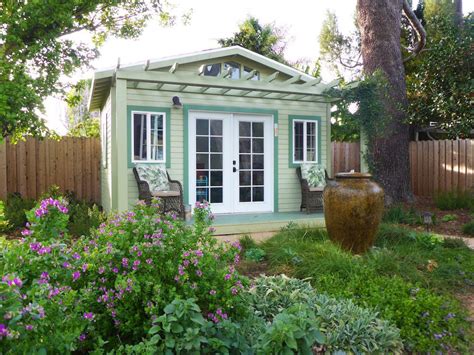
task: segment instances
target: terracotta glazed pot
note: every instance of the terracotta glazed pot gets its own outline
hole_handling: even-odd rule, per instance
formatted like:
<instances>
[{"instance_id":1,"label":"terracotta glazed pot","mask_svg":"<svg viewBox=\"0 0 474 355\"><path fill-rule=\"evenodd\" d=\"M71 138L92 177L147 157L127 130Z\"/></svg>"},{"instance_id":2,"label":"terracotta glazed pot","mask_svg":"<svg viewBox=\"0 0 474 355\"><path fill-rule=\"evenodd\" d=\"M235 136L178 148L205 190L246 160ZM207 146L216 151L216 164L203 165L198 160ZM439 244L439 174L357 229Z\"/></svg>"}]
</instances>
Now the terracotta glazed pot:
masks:
<instances>
[{"instance_id":1,"label":"terracotta glazed pot","mask_svg":"<svg viewBox=\"0 0 474 355\"><path fill-rule=\"evenodd\" d=\"M373 245L376 232L381 220L384 206L384 193L382 188L372 180L371 174L353 173L339 173L334 180L329 180L323 192L325 223L328 233L331 240L339 245L344 249L357 254L364 253Z\"/></svg>"}]
</instances>

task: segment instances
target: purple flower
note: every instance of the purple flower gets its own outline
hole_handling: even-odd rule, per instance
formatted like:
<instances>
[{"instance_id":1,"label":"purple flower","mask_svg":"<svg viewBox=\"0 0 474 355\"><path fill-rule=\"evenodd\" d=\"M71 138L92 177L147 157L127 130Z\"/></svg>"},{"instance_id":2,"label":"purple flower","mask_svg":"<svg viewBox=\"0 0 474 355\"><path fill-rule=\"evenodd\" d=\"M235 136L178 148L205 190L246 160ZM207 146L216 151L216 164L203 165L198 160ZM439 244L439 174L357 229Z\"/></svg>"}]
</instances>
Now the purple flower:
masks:
<instances>
[{"instance_id":1,"label":"purple flower","mask_svg":"<svg viewBox=\"0 0 474 355\"><path fill-rule=\"evenodd\" d=\"M80 278L81 274L80 271L75 271L74 273L73 271L72 278L73 276L73 281L75 281Z\"/></svg>"},{"instance_id":2,"label":"purple flower","mask_svg":"<svg viewBox=\"0 0 474 355\"><path fill-rule=\"evenodd\" d=\"M115 273L118 273L119 272L118 268L115 267L111 270Z\"/></svg>"},{"instance_id":3,"label":"purple flower","mask_svg":"<svg viewBox=\"0 0 474 355\"><path fill-rule=\"evenodd\" d=\"M47 246L49 247L42 247L36 252L40 255L47 254L51 253L51 247Z\"/></svg>"},{"instance_id":4,"label":"purple flower","mask_svg":"<svg viewBox=\"0 0 474 355\"><path fill-rule=\"evenodd\" d=\"M445 318L445 320L447 320L451 319L455 317L455 314L450 312L450 313L447 314Z\"/></svg>"},{"instance_id":5,"label":"purple flower","mask_svg":"<svg viewBox=\"0 0 474 355\"><path fill-rule=\"evenodd\" d=\"M0 339L2 339L2 338L7 336L11 333L8 331L8 327L3 324L0 324Z\"/></svg>"},{"instance_id":6,"label":"purple flower","mask_svg":"<svg viewBox=\"0 0 474 355\"><path fill-rule=\"evenodd\" d=\"M28 332L29 331L33 330L33 325L28 325L30 324L26 325L25 324L25 328Z\"/></svg>"},{"instance_id":7,"label":"purple flower","mask_svg":"<svg viewBox=\"0 0 474 355\"><path fill-rule=\"evenodd\" d=\"M84 319L91 320L94 318L94 314L91 312L85 312L83 315Z\"/></svg>"},{"instance_id":8,"label":"purple flower","mask_svg":"<svg viewBox=\"0 0 474 355\"><path fill-rule=\"evenodd\" d=\"M200 277L203 275L202 271L198 269L197 271L196 269L196 275Z\"/></svg>"},{"instance_id":9,"label":"purple flower","mask_svg":"<svg viewBox=\"0 0 474 355\"><path fill-rule=\"evenodd\" d=\"M47 284L50 278L49 274L47 273L49 272L42 272L39 281L38 279L38 284Z\"/></svg>"},{"instance_id":10,"label":"purple flower","mask_svg":"<svg viewBox=\"0 0 474 355\"><path fill-rule=\"evenodd\" d=\"M82 271L85 272L86 272L88 268L88 264L83 264L82 267Z\"/></svg>"},{"instance_id":11,"label":"purple flower","mask_svg":"<svg viewBox=\"0 0 474 355\"><path fill-rule=\"evenodd\" d=\"M21 233L23 236L28 236L32 234L32 231L28 229L25 228Z\"/></svg>"},{"instance_id":12,"label":"purple flower","mask_svg":"<svg viewBox=\"0 0 474 355\"><path fill-rule=\"evenodd\" d=\"M231 274L226 274L224 277L225 280L229 280L232 276Z\"/></svg>"},{"instance_id":13,"label":"purple flower","mask_svg":"<svg viewBox=\"0 0 474 355\"><path fill-rule=\"evenodd\" d=\"M140 260L136 260L133 262L133 266L132 268L133 270L137 270L139 265L140 265L141 261Z\"/></svg>"},{"instance_id":14,"label":"purple flower","mask_svg":"<svg viewBox=\"0 0 474 355\"><path fill-rule=\"evenodd\" d=\"M210 290L209 293L211 295L215 295L216 294L216 290Z\"/></svg>"},{"instance_id":15,"label":"purple flower","mask_svg":"<svg viewBox=\"0 0 474 355\"><path fill-rule=\"evenodd\" d=\"M30 243L30 250L33 251L37 251L41 248L42 244L37 242L32 242L34 243Z\"/></svg>"},{"instance_id":16,"label":"purple flower","mask_svg":"<svg viewBox=\"0 0 474 355\"><path fill-rule=\"evenodd\" d=\"M75 259L77 260L81 258L81 256L76 252L72 255L73 259Z\"/></svg>"},{"instance_id":17,"label":"purple flower","mask_svg":"<svg viewBox=\"0 0 474 355\"><path fill-rule=\"evenodd\" d=\"M68 262L64 262L62 265L63 268L69 268L70 267L70 263Z\"/></svg>"},{"instance_id":18,"label":"purple flower","mask_svg":"<svg viewBox=\"0 0 474 355\"><path fill-rule=\"evenodd\" d=\"M147 265L148 264L152 264L153 262L154 261L150 258L146 260Z\"/></svg>"},{"instance_id":19,"label":"purple flower","mask_svg":"<svg viewBox=\"0 0 474 355\"><path fill-rule=\"evenodd\" d=\"M123 258L122 261L122 266L124 267L128 267L128 260L127 258Z\"/></svg>"},{"instance_id":20,"label":"purple flower","mask_svg":"<svg viewBox=\"0 0 474 355\"><path fill-rule=\"evenodd\" d=\"M195 253L195 255L199 257L203 257L203 253L202 250L196 250Z\"/></svg>"},{"instance_id":21,"label":"purple flower","mask_svg":"<svg viewBox=\"0 0 474 355\"><path fill-rule=\"evenodd\" d=\"M105 268L103 267L99 267L98 272L99 274L103 274L105 270Z\"/></svg>"},{"instance_id":22,"label":"purple flower","mask_svg":"<svg viewBox=\"0 0 474 355\"><path fill-rule=\"evenodd\" d=\"M87 337L86 334L82 333L79 337L79 339L82 343L83 340L84 342Z\"/></svg>"}]
</instances>

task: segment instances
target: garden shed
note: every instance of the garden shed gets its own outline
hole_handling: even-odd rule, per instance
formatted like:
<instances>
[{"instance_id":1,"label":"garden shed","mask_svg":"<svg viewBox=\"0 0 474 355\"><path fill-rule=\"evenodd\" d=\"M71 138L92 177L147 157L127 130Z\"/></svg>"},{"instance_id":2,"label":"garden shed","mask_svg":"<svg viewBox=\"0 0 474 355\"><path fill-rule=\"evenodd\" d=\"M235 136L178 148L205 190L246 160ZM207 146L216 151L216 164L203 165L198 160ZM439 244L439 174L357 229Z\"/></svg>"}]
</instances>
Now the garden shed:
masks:
<instances>
[{"instance_id":1,"label":"garden shed","mask_svg":"<svg viewBox=\"0 0 474 355\"><path fill-rule=\"evenodd\" d=\"M101 200L105 210L126 210L138 200L138 191L132 168L139 164L164 166L172 179L182 182L184 204L194 205L196 201L209 201L214 213L220 214L293 212L300 210L301 188L295 169L303 162L320 164L330 172L330 106L333 99L326 94L326 90L337 85L337 81L328 83L241 47L234 46L156 60L150 60L134 65L118 65L114 68L95 71L90 100L90 110L100 110L102 154L101 173Z\"/></svg>"}]
</instances>

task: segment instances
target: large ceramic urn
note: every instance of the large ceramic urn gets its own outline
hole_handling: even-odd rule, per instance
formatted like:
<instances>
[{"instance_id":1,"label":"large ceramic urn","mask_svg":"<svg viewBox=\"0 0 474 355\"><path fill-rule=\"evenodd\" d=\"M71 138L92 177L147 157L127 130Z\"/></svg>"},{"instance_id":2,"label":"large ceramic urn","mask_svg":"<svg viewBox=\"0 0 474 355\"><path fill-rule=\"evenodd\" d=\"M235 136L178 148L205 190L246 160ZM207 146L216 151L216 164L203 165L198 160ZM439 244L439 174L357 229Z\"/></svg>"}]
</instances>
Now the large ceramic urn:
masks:
<instances>
[{"instance_id":1,"label":"large ceramic urn","mask_svg":"<svg viewBox=\"0 0 474 355\"><path fill-rule=\"evenodd\" d=\"M372 180L371 174L355 173L340 173L336 175L334 180L329 180L323 192L325 221L328 233L331 240L343 248L356 254L364 253L373 245L376 233L382 217L384 205L384 193L382 188Z\"/></svg>"}]
</instances>

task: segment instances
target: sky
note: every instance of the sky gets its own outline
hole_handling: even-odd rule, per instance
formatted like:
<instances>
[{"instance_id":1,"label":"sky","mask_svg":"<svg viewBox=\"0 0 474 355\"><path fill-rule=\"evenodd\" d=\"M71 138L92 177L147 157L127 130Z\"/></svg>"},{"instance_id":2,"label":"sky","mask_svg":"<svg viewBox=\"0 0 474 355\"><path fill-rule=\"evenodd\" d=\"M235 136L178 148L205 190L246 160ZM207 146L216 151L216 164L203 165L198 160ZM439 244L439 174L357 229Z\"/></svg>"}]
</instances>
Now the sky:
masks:
<instances>
[{"instance_id":1,"label":"sky","mask_svg":"<svg viewBox=\"0 0 474 355\"><path fill-rule=\"evenodd\" d=\"M101 54L92 64L93 68L100 69L115 67L119 57L121 65L144 61L151 59L199 51L218 47L217 39L231 36L238 29L238 25L250 15L255 17L263 24L272 23L285 29L288 41L284 56L291 61L304 60L315 62L319 55L319 47L318 38L327 10L337 13L340 30L345 33L352 31L353 27L356 0L294 0L290 1L274 0L168 0L172 3L178 4L172 12L179 15L192 9L190 24L184 25L179 21L172 27L161 27L157 20L151 20L139 39L131 40L109 38L100 50ZM49 98L45 101L47 125L61 134L66 133L65 122L65 105L60 99ZM73 77L63 79L73 83L82 78L92 77L93 69L76 73ZM88 42L89 37L86 33L75 34L74 40ZM474 0L464 1L465 12L474 10ZM329 71L322 71L323 82L332 79Z\"/></svg>"}]
</instances>

